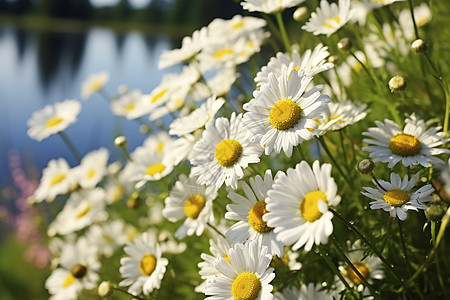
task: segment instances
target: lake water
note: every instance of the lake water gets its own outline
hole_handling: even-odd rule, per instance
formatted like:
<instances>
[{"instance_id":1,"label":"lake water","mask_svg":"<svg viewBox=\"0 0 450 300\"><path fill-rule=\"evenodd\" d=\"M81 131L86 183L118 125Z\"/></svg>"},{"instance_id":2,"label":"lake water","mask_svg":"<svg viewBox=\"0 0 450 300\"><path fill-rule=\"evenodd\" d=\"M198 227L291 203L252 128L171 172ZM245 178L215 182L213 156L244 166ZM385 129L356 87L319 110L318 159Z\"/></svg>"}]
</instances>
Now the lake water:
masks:
<instances>
[{"instance_id":1,"label":"lake water","mask_svg":"<svg viewBox=\"0 0 450 300\"><path fill-rule=\"evenodd\" d=\"M75 33L45 32L19 29L6 25L0 25L0 187L10 182L7 154L10 149L16 149L22 153L31 153L32 160L39 169L43 169L52 158L62 157L67 159L72 167L77 163L59 136L55 135L37 143L26 135L27 127L26 123L34 111L41 109L46 105L67 99L81 99L80 94L81 83L91 74L106 70L111 76L105 90L114 93L119 85L124 84L131 89L140 89L144 92L149 92L159 84L163 74L170 72L179 72L177 67L161 70L157 69L157 62L162 50L173 48L171 40L164 36L147 36L137 32L117 34L106 28L93 28L85 32ZM140 144L144 137L139 131L139 124L112 116L108 103L99 95L95 95L88 100L82 102L82 109L77 122L65 131L83 155L91 150L101 147L113 148L113 138L120 133L117 128L122 128L129 141L130 149Z\"/></svg>"}]
</instances>

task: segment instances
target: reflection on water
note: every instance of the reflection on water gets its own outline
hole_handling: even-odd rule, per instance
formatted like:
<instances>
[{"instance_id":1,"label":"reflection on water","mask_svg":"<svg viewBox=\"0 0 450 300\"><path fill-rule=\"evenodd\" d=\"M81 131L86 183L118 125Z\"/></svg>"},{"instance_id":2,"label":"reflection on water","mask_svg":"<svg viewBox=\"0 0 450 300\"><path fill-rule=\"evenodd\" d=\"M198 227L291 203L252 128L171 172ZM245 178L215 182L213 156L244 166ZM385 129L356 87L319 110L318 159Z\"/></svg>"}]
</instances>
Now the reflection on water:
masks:
<instances>
[{"instance_id":1,"label":"reflection on water","mask_svg":"<svg viewBox=\"0 0 450 300\"><path fill-rule=\"evenodd\" d=\"M158 85L164 73L177 71L178 69L158 70L157 61L162 51L172 47L168 38L161 36L145 36L137 32L118 35L108 29L94 28L84 33L72 33L27 31L6 26L0 25L0 144L0 184L7 180L8 174L6 159L8 150L14 148L22 152L28 149L32 149L35 162L41 170L51 158L65 157L73 167L76 163L58 136L52 136L40 142L33 141L26 134L27 127L26 123L32 113L46 105L67 99L80 99L80 85L90 74L102 71L110 72L111 78L105 89L113 93L119 85L125 84L132 89L138 88L148 93ZM82 103L83 107L77 123L68 128L67 133L77 146L81 153L85 154L90 150L101 147L111 147L114 136L121 133L117 128L122 128L124 133L129 139L131 149L139 144L144 137L139 133L139 125L110 116L109 104L97 94L90 99Z\"/></svg>"}]
</instances>

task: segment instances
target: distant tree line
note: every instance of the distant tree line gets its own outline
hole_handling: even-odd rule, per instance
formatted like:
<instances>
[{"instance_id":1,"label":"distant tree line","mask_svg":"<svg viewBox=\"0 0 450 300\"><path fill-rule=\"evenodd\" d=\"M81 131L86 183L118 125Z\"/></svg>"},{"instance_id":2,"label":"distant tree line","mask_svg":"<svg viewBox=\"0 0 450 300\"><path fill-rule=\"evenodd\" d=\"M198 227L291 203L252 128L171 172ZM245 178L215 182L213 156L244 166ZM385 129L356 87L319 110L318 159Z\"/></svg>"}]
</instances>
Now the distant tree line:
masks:
<instances>
[{"instance_id":1,"label":"distant tree line","mask_svg":"<svg viewBox=\"0 0 450 300\"><path fill-rule=\"evenodd\" d=\"M230 18L241 10L238 0L152 0L146 7L139 9L134 9L128 0L120 0L116 6L97 8L93 7L89 0L0 0L0 13L23 15L25 14L42 16L52 18L64 18L88 20L102 20L127 21L147 23L202 26L207 24L215 18Z\"/></svg>"}]
</instances>

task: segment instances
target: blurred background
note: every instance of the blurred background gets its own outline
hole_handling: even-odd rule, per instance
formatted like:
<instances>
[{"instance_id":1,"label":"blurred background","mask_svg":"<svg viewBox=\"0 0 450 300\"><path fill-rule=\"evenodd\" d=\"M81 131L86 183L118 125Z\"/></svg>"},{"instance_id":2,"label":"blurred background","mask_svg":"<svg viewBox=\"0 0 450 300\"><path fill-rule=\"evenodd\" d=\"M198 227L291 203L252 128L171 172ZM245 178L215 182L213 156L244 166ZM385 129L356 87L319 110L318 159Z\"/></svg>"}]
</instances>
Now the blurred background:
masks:
<instances>
[{"instance_id":1,"label":"blurred background","mask_svg":"<svg viewBox=\"0 0 450 300\"><path fill-rule=\"evenodd\" d=\"M139 89L147 93L157 86L165 73L178 72L179 66L161 70L156 67L161 51L180 47L182 38L217 17L227 19L238 13L243 13L238 2L231 0L0 0L0 227L0 299L47 299L48 295L44 287L45 280L49 274L50 257L42 230L42 219L34 207L28 206L26 200L35 190L42 170L52 158L64 157L72 167L76 162L59 136L52 136L38 143L27 136L27 121L35 111L47 105L67 99L80 99L81 83L91 74L106 71L111 75L105 90L113 94L119 85L125 85L132 89ZM145 137L140 133L138 124L113 117L110 111L109 103L97 94L84 102L77 122L65 131L83 155L91 150L106 147L112 150L114 137L120 134L126 135L129 140L130 149L134 149Z\"/></svg>"}]
</instances>

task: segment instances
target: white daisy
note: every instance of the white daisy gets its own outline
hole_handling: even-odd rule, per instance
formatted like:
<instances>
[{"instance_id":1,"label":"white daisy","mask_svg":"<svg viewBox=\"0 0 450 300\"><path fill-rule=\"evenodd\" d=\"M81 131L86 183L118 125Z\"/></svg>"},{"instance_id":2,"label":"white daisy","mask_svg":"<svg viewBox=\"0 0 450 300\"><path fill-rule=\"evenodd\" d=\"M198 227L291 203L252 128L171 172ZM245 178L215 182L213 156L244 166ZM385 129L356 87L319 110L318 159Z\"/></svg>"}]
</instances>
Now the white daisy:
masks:
<instances>
[{"instance_id":1,"label":"white daisy","mask_svg":"<svg viewBox=\"0 0 450 300\"><path fill-rule=\"evenodd\" d=\"M247 111L244 115L244 121L245 125L254 135L254 140L264 147L267 155L274 151L279 154L282 149L289 158L292 154L293 147L298 145L304 141L311 139L313 135L310 130L317 128L317 123L312 119L320 118L320 114L326 109L326 103L332 100L328 96L320 93L323 86L319 85L312 88L305 93L305 90L311 81L313 77L302 76L295 70L284 69L282 73L278 78L272 73L269 74L268 83L263 85L260 90L255 90L253 94L254 98L242 107Z\"/></svg>"},{"instance_id":2,"label":"white daisy","mask_svg":"<svg viewBox=\"0 0 450 300\"><path fill-rule=\"evenodd\" d=\"M298 288L294 286L289 287L284 289L280 292L275 293L275 298L273 299L280 300L325 300L332 299L330 295L326 291L322 290L322 285L318 284L310 283L307 285L303 284Z\"/></svg>"},{"instance_id":3,"label":"white daisy","mask_svg":"<svg viewBox=\"0 0 450 300\"><path fill-rule=\"evenodd\" d=\"M93 74L89 76L87 80L85 80L82 84L81 91L81 95L83 99L87 99L88 98L93 94L103 89L109 79L109 74L106 72L102 72L94 74Z\"/></svg>"},{"instance_id":4,"label":"white daisy","mask_svg":"<svg viewBox=\"0 0 450 300\"><path fill-rule=\"evenodd\" d=\"M381 186L376 185L376 181L373 181L377 188L363 187L366 192L360 192L364 195L374 200L370 204L371 209L383 209L384 211L388 211L393 218L397 217L403 221L407 218L406 211L411 210L418 211L418 209L427 209L427 207L422 203L430 201L434 198L430 194L434 192L434 188L429 184L420 187L417 191L413 192L411 190L416 185L419 178L419 173L412 176L409 181L407 174L402 181L400 175L391 172L390 178L390 182L379 180L378 181Z\"/></svg>"},{"instance_id":5,"label":"white daisy","mask_svg":"<svg viewBox=\"0 0 450 300\"><path fill-rule=\"evenodd\" d=\"M331 176L331 164L325 164L320 166L319 161L315 161L311 168L305 160L296 165L295 169L289 168L285 174L281 172L275 180L271 190L268 191L269 198L266 200L267 204L266 208L269 212L263 218L267 225L273 227L277 237L287 245L293 245L291 249L296 250L305 245L305 251L310 251L313 245L326 244L333 230L333 226L332 222L333 214L328 210L328 206L334 206L340 203L341 197L337 195L337 186L334 180Z\"/></svg>"},{"instance_id":6,"label":"white daisy","mask_svg":"<svg viewBox=\"0 0 450 300\"><path fill-rule=\"evenodd\" d=\"M170 221L173 222L184 220L184 223L179 227L175 233L175 236L179 239L183 239L186 235L190 236L195 233L198 237L202 234L207 224L214 221L214 217L212 209L212 202L218 194L210 189L208 191L205 186L197 184L197 178L190 176L189 179L186 175L181 174L178 180L172 188L169 195L165 200L165 207L161 213Z\"/></svg>"},{"instance_id":7,"label":"white daisy","mask_svg":"<svg viewBox=\"0 0 450 300\"><path fill-rule=\"evenodd\" d=\"M221 236L217 236L217 240L215 241L212 239L209 240L210 246L210 251L211 255L204 253L200 254L203 261L198 264L199 269L200 269L199 273L202 279L205 280L210 276L220 275L220 274L215 267L214 264L217 258L222 257L229 262L228 251L232 247L230 242L225 238ZM204 293L206 289L206 281L205 281L195 288L195 292Z\"/></svg>"},{"instance_id":8,"label":"white daisy","mask_svg":"<svg viewBox=\"0 0 450 300\"><path fill-rule=\"evenodd\" d=\"M59 260L59 264L58 268L54 270L46 281L45 286L51 295L49 299L54 300L73 300L78 299L79 293L84 289L92 289L96 287L99 279L97 272L101 267L96 255L96 248L90 246L86 239L81 238L75 243L67 243L62 246L61 254Z\"/></svg>"},{"instance_id":9,"label":"white daisy","mask_svg":"<svg viewBox=\"0 0 450 300\"><path fill-rule=\"evenodd\" d=\"M121 219L117 219L103 224L94 224L90 227L86 233L86 237L91 245L98 249L98 254L108 257L112 256L112 255L117 248L123 246L127 241L125 233L125 224Z\"/></svg>"},{"instance_id":10,"label":"white daisy","mask_svg":"<svg viewBox=\"0 0 450 300\"><path fill-rule=\"evenodd\" d=\"M154 239L152 239L148 233L143 233L134 239L132 243L128 243L124 248L125 253L129 256L121 258L121 265L120 269L121 276L126 278L119 283L120 286L130 286L127 291L134 295L139 295L143 291L144 295L148 295L154 290L159 288L167 266L168 262L166 258L161 257L162 253L160 247Z\"/></svg>"},{"instance_id":11,"label":"white daisy","mask_svg":"<svg viewBox=\"0 0 450 300\"><path fill-rule=\"evenodd\" d=\"M270 283L274 278L273 268L268 268L272 258L271 254L268 254L267 247L260 248L256 241L250 241L249 243L243 244L237 244L228 251L229 262L223 257L218 258L215 263L215 267L220 274L217 276L209 276L207 279L207 287L205 292L206 298L211 300L228 299L246 299L250 300L263 299L273 299L272 293L273 287Z\"/></svg>"},{"instance_id":12,"label":"white daisy","mask_svg":"<svg viewBox=\"0 0 450 300\"><path fill-rule=\"evenodd\" d=\"M245 197L239 194L232 192L228 194L228 198L235 203L226 205L227 212L224 217L227 219L237 221L225 234L231 243L243 243L249 240L254 240L258 241L259 245L268 247L268 253L275 256L283 257L284 244L276 238L273 228L269 227L263 219L263 215L267 213L266 206L267 191L272 187L273 180L271 170L266 170L264 179L258 175L254 178L249 179L250 186L245 182L241 182L241 186L245 194Z\"/></svg>"},{"instance_id":13,"label":"white daisy","mask_svg":"<svg viewBox=\"0 0 450 300\"><path fill-rule=\"evenodd\" d=\"M207 122L213 119L215 115L225 102L224 98L216 98L214 95L205 101L202 105L192 112L187 116L179 118L173 121L170 126L169 134L174 135L182 136L186 134L190 133L200 128L204 127Z\"/></svg>"},{"instance_id":14,"label":"white daisy","mask_svg":"<svg viewBox=\"0 0 450 300\"><path fill-rule=\"evenodd\" d=\"M126 93L119 98L111 102L111 109L113 114L127 118L129 120L136 119L143 116L149 112L151 107L148 103L148 99L149 95L143 95L140 90L135 90Z\"/></svg>"},{"instance_id":15,"label":"white daisy","mask_svg":"<svg viewBox=\"0 0 450 300\"><path fill-rule=\"evenodd\" d=\"M206 124L202 139L194 145L191 162L194 165L191 172L192 176L198 176L198 183L213 187L218 190L223 184L230 186L235 190L237 187L237 181L244 176L243 169L247 168L249 163L257 163L261 154L263 149L257 144L250 142L251 133L243 127L241 114L237 116L234 112L229 120L222 117L210 122Z\"/></svg>"},{"instance_id":16,"label":"white daisy","mask_svg":"<svg viewBox=\"0 0 450 300\"><path fill-rule=\"evenodd\" d=\"M445 138L445 132L438 132L442 127L434 127L427 129L426 123L413 114L405 120L405 125L403 131L396 123L385 118L384 123L375 120L376 127L369 128L367 132L361 133L372 139L363 139L369 146L361 148L365 151L371 152L369 156L376 162L388 163L388 168L393 168L397 163L401 161L404 167L409 167L419 164L427 168L429 164L444 163L441 159L433 156L445 153L450 153L450 149L436 148L450 141L450 138Z\"/></svg>"},{"instance_id":17,"label":"white daisy","mask_svg":"<svg viewBox=\"0 0 450 300\"><path fill-rule=\"evenodd\" d=\"M53 134L55 134L64 130L69 126L77 121L77 117L81 109L81 105L79 101L75 100L66 100L64 101L55 103L54 105L47 105L42 109L33 113L31 117L27 122L29 128L27 132L28 136L34 140L41 141Z\"/></svg>"},{"instance_id":18,"label":"white daisy","mask_svg":"<svg viewBox=\"0 0 450 300\"><path fill-rule=\"evenodd\" d=\"M62 195L68 193L74 185L76 181L72 170L65 159L61 158L49 160L47 167L44 170L41 178L40 183L33 196L31 200L38 203L45 200L49 202L53 201L57 195Z\"/></svg>"},{"instance_id":19,"label":"white daisy","mask_svg":"<svg viewBox=\"0 0 450 300\"><path fill-rule=\"evenodd\" d=\"M246 36L259 30L266 26L267 22L263 19L250 16L243 16L238 14L234 16L230 19L226 20L218 18L214 19L208 26L209 36L213 37L216 36L220 36L225 39L232 40L238 37Z\"/></svg>"},{"instance_id":20,"label":"white daisy","mask_svg":"<svg viewBox=\"0 0 450 300\"><path fill-rule=\"evenodd\" d=\"M317 11L312 13L310 18L305 25L301 28L316 35L322 34L326 34L328 37L339 29L347 23L351 18L355 11L351 8L351 4L350 0L339 0L338 4L334 3L330 3L325 0L321 0L319 9L317 7Z\"/></svg>"},{"instance_id":21,"label":"white daisy","mask_svg":"<svg viewBox=\"0 0 450 300\"><path fill-rule=\"evenodd\" d=\"M282 11L288 8L299 5L299 4L304 2L306 0L243 0L241 4L243 8L251 12L257 11L262 12L266 14L270 14Z\"/></svg>"},{"instance_id":22,"label":"white daisy","mask_svg":"<svg viewBox=\"0 0 450 300\"><path fill-rule=\"evenodd\" d=\"M107 148L103 148L89 152L83 157L79 166L78 166L73 169L74 175L77 179L78 184L83 188L92 188L96 186L102 179L107 173L107 163L109 154Z\"/></svg>"},{"instance_id":23,"label":"white daisy","mask_svg":"<svg viewBox=\"0 0 450 300\"><path fill-rule=\"evenodd\" d=\"M313 76L321 72L331 69L335 65L325 60L329 56L328 47L321 44L318 44L313 50L307 49L301 57L297 49L293 49L291 56L289 54L280 52L270 59L268 64L262 68L260 72L259 71L254 79L258 87L269 81L268 78L269 73L274 73L276 77L281 76L283 68L290 67L295 69L305 76Z\"/></svg>"},{"instance_id":24,"label":"white daisy","mask_svg":"<svg viewBox=\"0 0 450 300\"><path fill-rule=\"evenodd\" d=\"M226 95L230 90L239 75L237 72L235 67L221 67L214 70L209 70L206 72L216 72L211 77L203 78L206 80L197 82L192 88L190 95L193 100L199 101L212 96L217 96L217 97Z\"/></svg>"},{"instance_id":25,"label":"white daisy","mask_svg":"<svg viewBox=\"0 0 450 300\"><path fill-rule=\"evenodd\" d=\"M49 225L48 232L50 236L57 234L66 235L84 228L96 222L106 219L105 204L105 194L104 190L100 188L94 189L84 189L71 194L64 207L53 222Z\"/></svg>"},{"instance_id":26,"label":"white daisy","mask_svg":"<svg viewBox=\"0 0 450 300\"><path fill-rule=\"evenodd\" d=\"M370 9L373 9L388 5L389 5L396 2L407 1L405 0L361 0L363 5L364 5Z\"/></svg>"}]
</instances>

